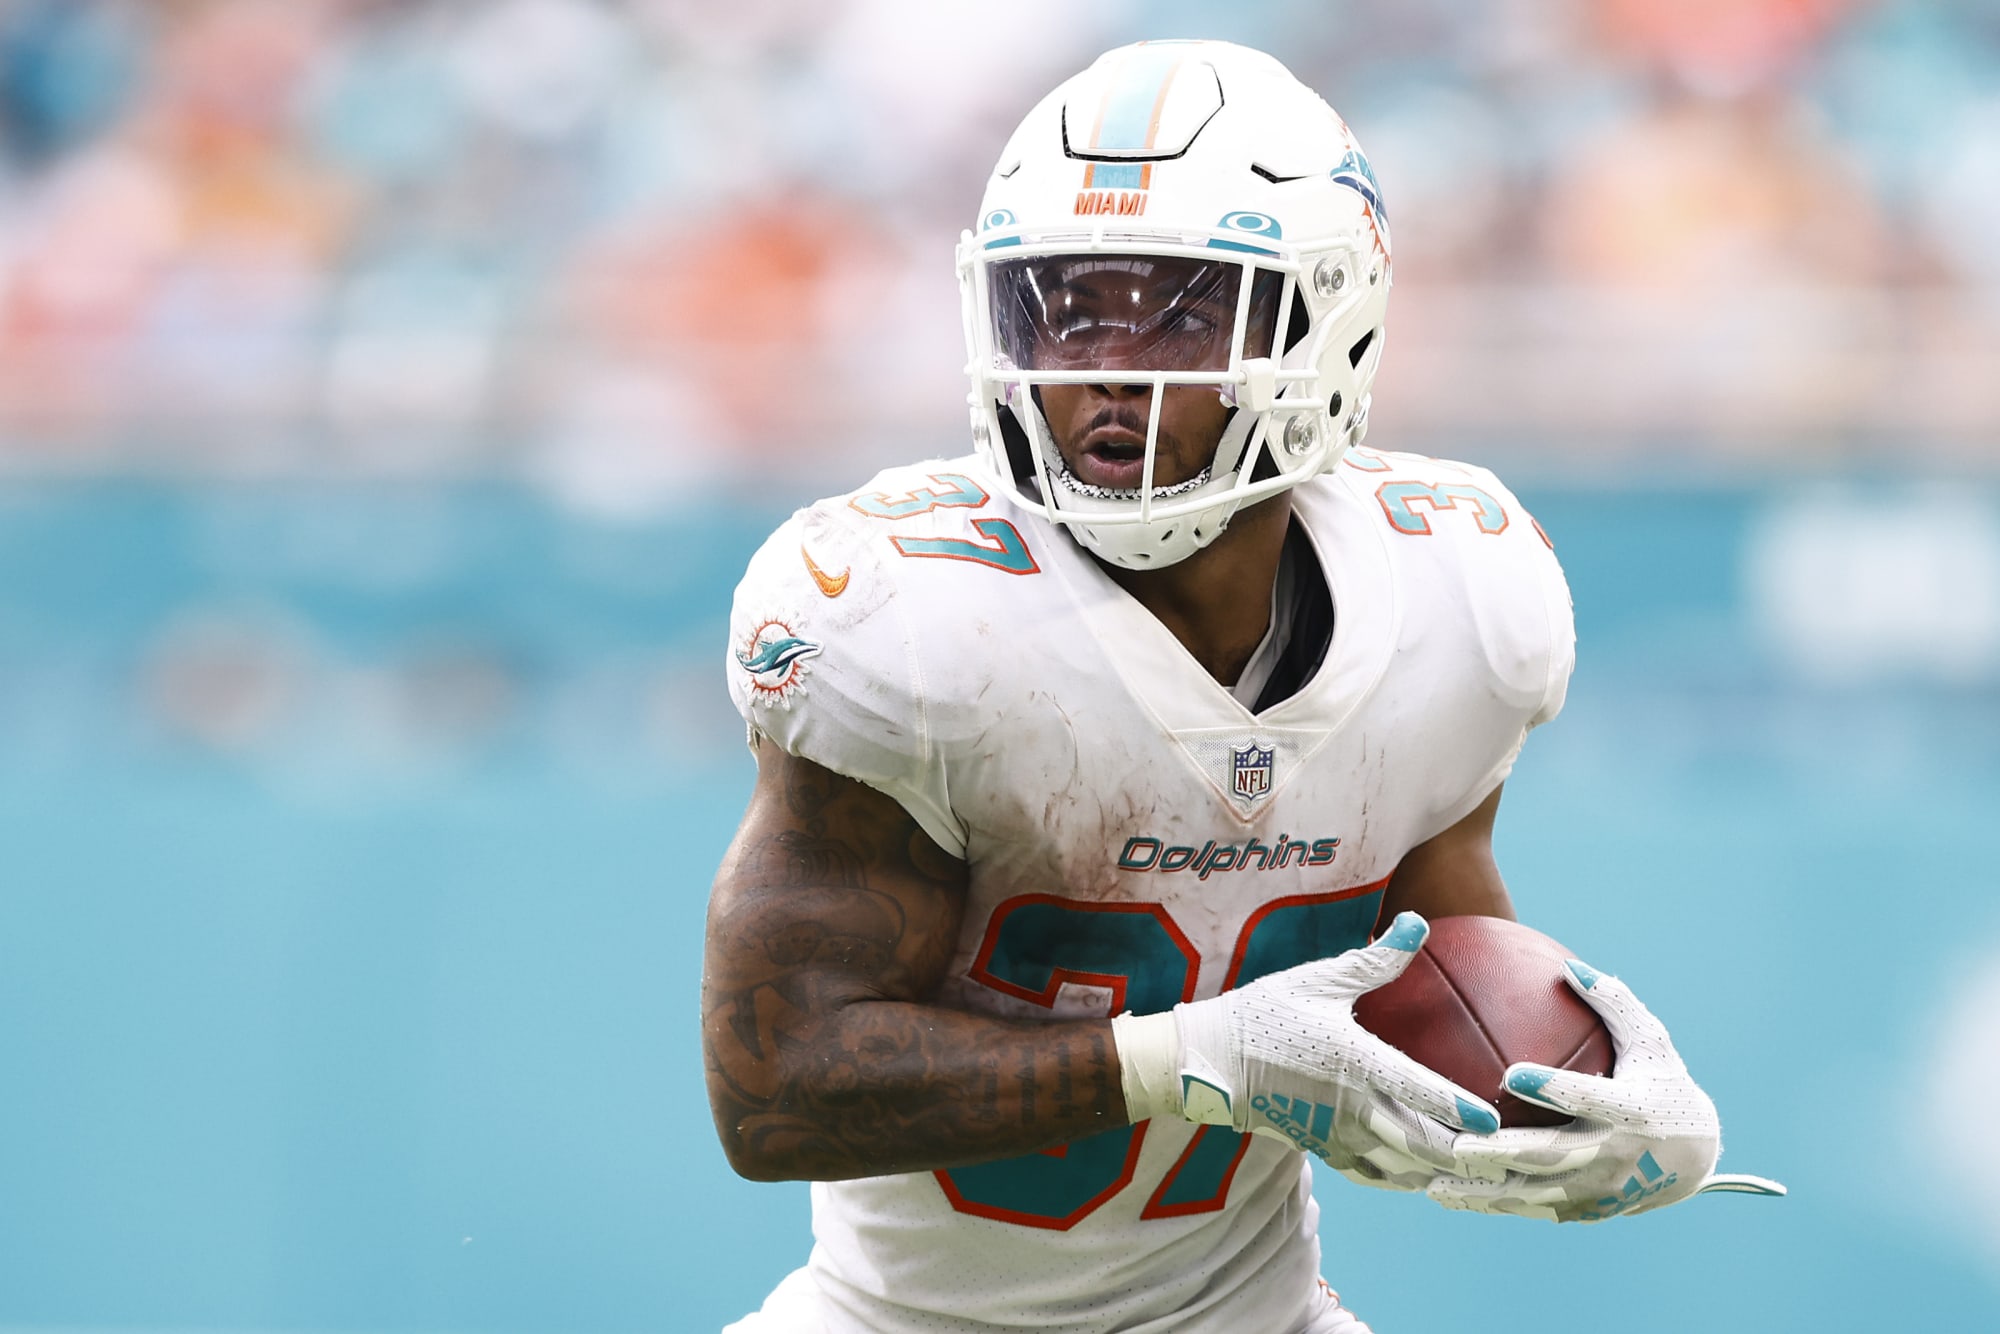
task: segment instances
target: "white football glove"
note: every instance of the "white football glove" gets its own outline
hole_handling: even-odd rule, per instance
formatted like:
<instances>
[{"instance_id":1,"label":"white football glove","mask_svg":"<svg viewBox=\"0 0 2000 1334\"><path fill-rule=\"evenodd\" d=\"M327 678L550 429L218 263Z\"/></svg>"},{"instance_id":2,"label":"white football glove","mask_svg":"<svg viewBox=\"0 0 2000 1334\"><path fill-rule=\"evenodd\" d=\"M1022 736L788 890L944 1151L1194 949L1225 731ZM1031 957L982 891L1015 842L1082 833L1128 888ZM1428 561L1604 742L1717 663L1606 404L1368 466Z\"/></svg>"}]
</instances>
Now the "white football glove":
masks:
<instances>
[{"instance_id":1,"label":"white football glove","mask_svg":"<svg viewBox=\"0 0 2000 1334\"><path fill-rule=\"evenodd\" d=\"M1394 1189L1421 1190L1454 1165L1454 1145L1499 1127L1495 1108L1365 1031L1352 1016L1354 999L1405 971L1430 930L1422 917L1406 912L1372 945L1277 972L1208 1000L1180 1004L1166 1014L1116 1017L1112 1023L1131 1120L1168 1115L1265 1135L1313 1153L1358 1182Z\"/></svg>"},{"instance_id":2,"label":"white football glove","mask_svg":"<svg viewBox=\"0 0 2000 1334\"><path fill-rule=\"evenodd\" d=\"M1709 1190L1784 1196L1785 1186L1761 1177L1714 1174L1720 1150L1719 1122L1713 1102L1690 1077L1665 1028L1622 981L1570 959L1567 979L1575 992L1600 1015L1613 1038L1615 1057L1612 1076L1599 1077L1527 1063L1510 1065L1504 1081L1514 1095L1575 1117L1568 1125L1544 1128L1508 1128L1486 1136L1460 1136L1454 1146L1458 1175L1439 1175L1425 1188L1430 1197L1447 1207L1560 1221L1596 1221L1658 1208Z\"/></svg>"}]
</instances>

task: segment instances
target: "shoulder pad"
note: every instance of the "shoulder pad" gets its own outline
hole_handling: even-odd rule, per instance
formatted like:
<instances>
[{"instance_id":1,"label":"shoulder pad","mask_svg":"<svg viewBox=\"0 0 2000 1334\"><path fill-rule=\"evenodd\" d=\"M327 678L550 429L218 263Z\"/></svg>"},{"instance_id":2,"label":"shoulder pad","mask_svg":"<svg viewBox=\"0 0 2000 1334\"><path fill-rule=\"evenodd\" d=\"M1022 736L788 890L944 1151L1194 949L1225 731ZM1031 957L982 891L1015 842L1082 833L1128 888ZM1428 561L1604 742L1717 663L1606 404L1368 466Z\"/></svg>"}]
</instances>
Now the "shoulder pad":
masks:
<instances>
[{"instance_id":1,"label":"shoulder pad","mask_svg":"<svg viewBox=\"0 0 2000 1334\"><path fill-rule=\"evenodd\" d=\"M1434 587L1457 589L1474 621L1500 694L1530 710L1530 727L1549 720L1561 709L1574 660L1574 625L1569 590L1548 535L1514 495L1489 469L1444 459L1356 447L1350 450L1339 467L1340 479L1385 526L1392 551L1405 558L1397 563L1425 567Z\"/></svg>"},{"instance_id":2,"label":"shoulder pad","mask_svg":"<svg viewBox=\"0 0 2000 1334\"><path fill-rule=\"evenodd\" d=\"M898 800L946 850L962 855L965 833L949 810L934 746L928 733L916 644L896 595L888 549L864 518L849 511L844 498L822 501L795 514L757 551L735 593L726 670L732 699L754 737L767 737L788 752L882 790Z\"/></svg>"}]
</instances>

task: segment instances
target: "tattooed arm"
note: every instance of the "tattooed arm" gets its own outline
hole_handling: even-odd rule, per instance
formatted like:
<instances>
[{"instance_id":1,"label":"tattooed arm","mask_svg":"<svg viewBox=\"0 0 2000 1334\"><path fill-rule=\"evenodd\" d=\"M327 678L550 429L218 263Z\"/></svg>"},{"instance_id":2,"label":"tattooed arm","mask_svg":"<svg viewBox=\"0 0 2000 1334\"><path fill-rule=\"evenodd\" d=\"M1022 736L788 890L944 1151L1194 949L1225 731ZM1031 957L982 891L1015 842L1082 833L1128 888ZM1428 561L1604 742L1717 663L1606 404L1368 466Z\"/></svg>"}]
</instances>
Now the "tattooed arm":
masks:
<instances>
[{"instance_id":1,"label":"tattooed arm","mask_svg":"<svg viewBox=\"0 0 2000 1334\"><path fill-rule=\"evenodd\" d=\"M830 1180L962 1165L1044 1149L1128 1122L1109 1020L1015 1022L931 1003L953 954L967 891L967 866L942 850L892 798L767 743L757 747L759 774L751 805L718 874L709 907L702 998L707 1087L719 1134L733 1168L749 1178Z\"/></svg>"}]
</instances>

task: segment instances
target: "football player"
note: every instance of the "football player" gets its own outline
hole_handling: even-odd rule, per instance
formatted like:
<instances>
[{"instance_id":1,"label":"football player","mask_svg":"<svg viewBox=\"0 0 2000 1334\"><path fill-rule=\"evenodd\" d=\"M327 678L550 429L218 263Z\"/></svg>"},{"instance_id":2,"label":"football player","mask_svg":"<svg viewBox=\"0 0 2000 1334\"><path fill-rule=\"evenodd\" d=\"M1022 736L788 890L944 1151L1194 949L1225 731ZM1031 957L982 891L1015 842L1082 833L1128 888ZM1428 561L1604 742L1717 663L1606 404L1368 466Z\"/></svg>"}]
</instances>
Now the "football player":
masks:
<instances>
[{"instance_id":1,"label":"football player","mask_svg":"<svg viewBox=\"0 0 2000 1334\"><path fill-rule=\"evenodd\" d=\"M1448 1206L1572 1221L1659 1207L1709 1187L1777 1191L1751 1178L1717 1178L1718 1119L1658 1023L1618 980L1575 966L1575 989L1605 1017L1618 1052L1610 1078L1516 1066L1509 1088L1576 1118L1557 1129L1499 1129L1495 1109L1358 1028L1353 998L1401 973L1439 914L1514 915L1490 847L1502 787L1528 732L1560 710L1574 655L1569 593L1548 540L1508 489L1481 467L1361 449L1393 269L1388 216L1371 166L1341 118L1270 56L1217 42L1163 42L1111 51L1032 110L1003 151L958 257L971 382L973 455L895 469L796 514L761 548L737 591L727 672L759 767L752 802L717 878L709 914L703 999L708 1091L728 1159L747 1178L812 1180L815 1249L738 1331L1365 1331L1322 1281L1308 1152L1360 1183L1426 1193Z\"/></svg>"}]
</instances>

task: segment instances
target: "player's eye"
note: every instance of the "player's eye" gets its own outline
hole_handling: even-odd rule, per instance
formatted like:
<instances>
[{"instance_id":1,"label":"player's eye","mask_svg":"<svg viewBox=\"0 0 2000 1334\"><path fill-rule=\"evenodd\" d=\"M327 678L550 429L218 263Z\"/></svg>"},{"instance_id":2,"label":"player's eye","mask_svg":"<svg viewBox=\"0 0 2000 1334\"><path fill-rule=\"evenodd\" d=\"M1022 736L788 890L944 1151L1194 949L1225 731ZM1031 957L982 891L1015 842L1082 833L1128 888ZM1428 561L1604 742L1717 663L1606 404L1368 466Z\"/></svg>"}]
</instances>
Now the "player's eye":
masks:
<instances>
[{"instance_id":1,"label":"player's eye","mask_svg":"<svg viewBox=\"0 0 2000 1334\"><path fill-rule=\"evenodd\" d=\"M1162 321L1162 331L1172 336L1189 339L1206 338L1216 333L1221 327L1220 320L1210 311L1196 307L1181 307L1170 311Z\"/></svg>"},{"instance_id":2,"label":"player's eye","mask_svg":"<svg viewBox=\"0 0 2000 1334\"><path fill-rule=\"evenodd\" d=\"M1047 340L1056 344L1074 342L1108 329L1114 333L1125 326L1114 324L1109 326L1093 311L1079 309L1057 312L1044 325Z\"/></svg>"}]
</instances>

